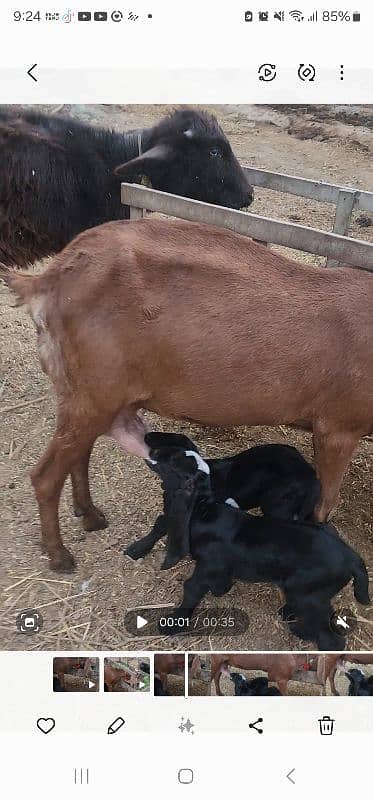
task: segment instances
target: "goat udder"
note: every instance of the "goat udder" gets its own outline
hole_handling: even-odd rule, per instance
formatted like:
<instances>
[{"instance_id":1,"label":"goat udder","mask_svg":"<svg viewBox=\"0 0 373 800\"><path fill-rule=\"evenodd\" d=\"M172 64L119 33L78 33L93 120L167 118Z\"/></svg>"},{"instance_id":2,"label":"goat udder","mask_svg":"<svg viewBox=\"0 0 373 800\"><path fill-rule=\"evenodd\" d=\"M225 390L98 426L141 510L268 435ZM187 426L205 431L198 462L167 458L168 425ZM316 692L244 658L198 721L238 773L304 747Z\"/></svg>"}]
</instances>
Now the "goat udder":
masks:
<instances>
[{"instance_id":1,"label":"goat udder","mask_svg":"<svg viewBox=\"0 0 373 800\"><path fill-rule=\"evenodd\" d=\"M134 417L126 418L120 413L115 419L107 433L107 436L111 437L128 453L142 458L149 459L150 451L149 447L145 444L144 439L147 429L141 417L138 413Z\"/></svg>"}]
</instances>

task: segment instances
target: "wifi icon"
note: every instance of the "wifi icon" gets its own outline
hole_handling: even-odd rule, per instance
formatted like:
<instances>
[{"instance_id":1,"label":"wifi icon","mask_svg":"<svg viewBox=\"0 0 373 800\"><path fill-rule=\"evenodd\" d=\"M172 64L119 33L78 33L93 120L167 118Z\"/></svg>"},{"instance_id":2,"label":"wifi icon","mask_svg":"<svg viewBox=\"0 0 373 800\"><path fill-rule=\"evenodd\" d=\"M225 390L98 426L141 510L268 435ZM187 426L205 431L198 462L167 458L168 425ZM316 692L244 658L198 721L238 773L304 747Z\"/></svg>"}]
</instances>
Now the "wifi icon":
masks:
<instances>
[{"instance_id":1,"label":"wifi icon","mask_svg":"<svg viewBox=\"0 0 373 800\"><path fill-rule=\"evenodd\" d=\"M300 22L304 20L304 18L302 12L298 10L293 10L289 12L290 17L296 21Z\"/></svg>"}]
</instances>

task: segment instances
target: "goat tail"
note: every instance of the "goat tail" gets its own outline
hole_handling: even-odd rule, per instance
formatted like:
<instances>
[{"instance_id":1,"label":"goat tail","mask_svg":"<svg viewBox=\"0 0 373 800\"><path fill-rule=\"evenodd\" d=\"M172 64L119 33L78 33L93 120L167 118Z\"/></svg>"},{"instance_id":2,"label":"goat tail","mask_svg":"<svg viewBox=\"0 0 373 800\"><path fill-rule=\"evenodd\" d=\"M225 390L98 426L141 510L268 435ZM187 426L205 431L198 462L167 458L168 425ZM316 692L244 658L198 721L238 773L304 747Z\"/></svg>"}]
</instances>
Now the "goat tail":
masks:
<instances>
[{"instance_id":1,"label":"goat tail","mask_svg":"<svg viewBox=\"0 0 373 800\"><path fill-rule=\"evenodd\" d=\"M354 594L357 601L363 605L370 605L369 588L369 579L367 570L365 564L361 558L357 555L352 571Z\"/></svg>"},{"instance_id":2,"label":"goat tail","mask_svg":"<svg viewBox=\"0 0 373 800\"><path fill-rule=\"evenodd\" d=\"M43 274L37 275L21 272L0 262L0 277L17 296L17 305L22 305L32 300L35 296L40 295L43 291L44 278Z\"/></svg>"}]
</instances>

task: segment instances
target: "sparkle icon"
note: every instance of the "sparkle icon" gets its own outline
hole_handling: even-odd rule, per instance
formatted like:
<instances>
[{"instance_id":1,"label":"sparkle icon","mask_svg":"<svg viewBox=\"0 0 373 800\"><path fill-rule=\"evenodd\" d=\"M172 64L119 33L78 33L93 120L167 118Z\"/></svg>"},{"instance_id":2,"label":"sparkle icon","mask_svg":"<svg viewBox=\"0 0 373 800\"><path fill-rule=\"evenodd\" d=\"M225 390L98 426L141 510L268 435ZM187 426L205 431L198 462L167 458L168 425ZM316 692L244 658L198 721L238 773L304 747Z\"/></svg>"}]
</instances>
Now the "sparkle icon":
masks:
<instances>
[{"instance_id":1,"label":"sparkle icon","mask_svg":"<svg viewBox=\"0 0 373 800\"><path fill-rule=\"evenodd\" d=\"M186 731L188 733L192 733L192 735L194 735L194 731L193 728L195 727L188 717L186 721L184 721L184 716L183 718L182 716L180 725L178 726L180 731L182 732Z\"/></svg>"}]
</instances>

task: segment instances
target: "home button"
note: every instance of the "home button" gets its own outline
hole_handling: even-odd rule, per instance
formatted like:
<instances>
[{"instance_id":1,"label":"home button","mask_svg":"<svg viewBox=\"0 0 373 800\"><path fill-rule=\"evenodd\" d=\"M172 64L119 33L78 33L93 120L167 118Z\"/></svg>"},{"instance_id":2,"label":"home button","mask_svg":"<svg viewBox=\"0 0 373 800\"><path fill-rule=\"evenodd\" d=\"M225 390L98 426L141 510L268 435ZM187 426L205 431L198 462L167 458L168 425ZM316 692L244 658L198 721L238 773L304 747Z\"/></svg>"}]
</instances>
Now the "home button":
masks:
<instances>
[{"instance_id":1,"label":"home button","mask_svg":"<svg viewBox=\"0 0 373 800\"><path fill-rule=\"evenodd\" d=\"M178 782L181 784L189 784L193 783L194 779L194 774L192 769L188 768L183 768L178 771Z\"/></svg>"}]
</instances>

